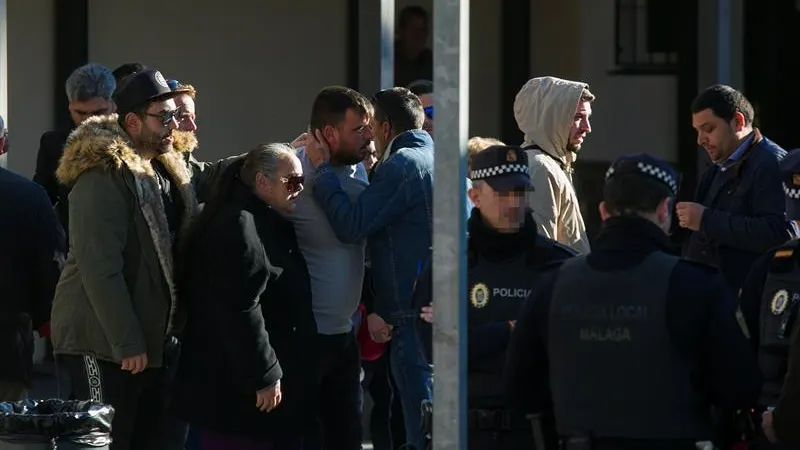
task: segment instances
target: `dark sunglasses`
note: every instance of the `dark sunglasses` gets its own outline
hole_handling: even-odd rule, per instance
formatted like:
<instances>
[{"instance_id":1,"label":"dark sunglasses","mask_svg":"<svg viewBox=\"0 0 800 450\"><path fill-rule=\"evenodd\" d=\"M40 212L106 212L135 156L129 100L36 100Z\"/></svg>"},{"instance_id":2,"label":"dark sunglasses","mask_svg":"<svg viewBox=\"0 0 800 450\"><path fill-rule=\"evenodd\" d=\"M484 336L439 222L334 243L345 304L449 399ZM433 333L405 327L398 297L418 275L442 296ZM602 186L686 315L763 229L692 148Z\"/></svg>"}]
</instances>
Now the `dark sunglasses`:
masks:
<instances>
[{"instance_id":1,"label":"dark sunglasses","mask_svg":"<svg viewBox=\"0 0 800 450\"><path fill-rule=\"evenodd\" d=\"M181 112L181 108L178 108L174 110L165 110L158 114L145 113L145 115L157 118L163 126L168 126L173 119L177 119Z\"/></svg>"},{"instance_id":2,"label":"dark sunglasses","mask_svg":"<svg viewBox=\"0 0 800 450\"><path fill-rule=\"evenodd\" d=\"M434 108L433 106L429 106L424 108L424 112L426 116L427 117L431 120L435 119L434 118Z\"/></svg>"},{"instance_id":3,"label":"dark sunglasses","mask_svg":"<svg viewBox=\"0 0 800 450\"><path fill-rule=\"evenodd\" d=\"M298 192L302 189L304 182L304 175L291 175L291 176L280 178L285 184L288 191L291 194Z\"/></svg>"}]
</instances>

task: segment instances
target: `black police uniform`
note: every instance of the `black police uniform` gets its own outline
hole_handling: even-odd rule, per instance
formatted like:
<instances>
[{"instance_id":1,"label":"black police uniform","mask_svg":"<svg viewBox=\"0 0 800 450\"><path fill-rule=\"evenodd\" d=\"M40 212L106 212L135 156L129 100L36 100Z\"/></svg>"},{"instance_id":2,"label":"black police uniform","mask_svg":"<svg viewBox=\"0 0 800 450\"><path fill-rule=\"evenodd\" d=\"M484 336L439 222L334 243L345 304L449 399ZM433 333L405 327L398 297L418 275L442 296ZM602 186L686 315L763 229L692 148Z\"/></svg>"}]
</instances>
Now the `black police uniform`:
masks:
<instances>
[{"instance_id":1,"label":"black police uniform","mask_svg":"<svg viewBox=\"0 0 800 450\"><path fill-rule=\"evenodd\" d=\"M468 256L468 449L485 449L530 450L534 444L531 426L524 416L507 409L502 390L502 375L506 350L520 307L533 289L540 266L574 256L575 251L539 234L531 214L519 211L526 219L517 233L500 233L487 224L478 208L474 208L467 222L468 236L467 248ZM470 177L473 181L483 180L497 192L522 191L530 188L526 153L517 147L492 146L477 154L473 159ZM429 272L420 282L418 291L428 291ZM421 303L430 303L430 297Z\"/></svg>"},{"instance_id":2,"label":"black police uniform","mask_svg":"<svg viewBox=\"0 0 800 450\"><path fill-rule=\"evenodd\" d=\"M556 263L541 273L536 288L521 314L509 348L504 382L510 401L524 413L553 412L559 436L575 448L584 448L581 443L588 441L597 448L647 448L695 449L695 442L712 439L710 404L734 408L747 407L757 396L761 385L757 362L735 318L735 301L715 268L673 257L667 235L654 222L638 216L621 216L608 219L593 244L593 253ZM606 174L607 179L621 175L653 177L667 185L675 196L678 176L667 164L646 155L632 155L618 159Z\"/></svg>"},{"instance_id":3,"label":"black police uniform","mask_svg":"<svg viewBox=\"0 0 800 450\"><path fill-rule=\"evenodd\" d=\"M759 364L764 378L764 382L758 403L760 412L777 404L783 388L788 366L790 337L800 313L800 240L794 239L770 251L755 262L748 277L743 284L740 296L740 308L748 329L751 341L758 353ZM787 217L791 220L800 220L800 153L794 151L780 164L786 200ZM779 447L769 444L761 433L761 427L755 427L758 435L753 446L757 448L798 448L784 445ZM758 419L761 414L756 414L754 418Z\"/></svg>"}]
</instances>

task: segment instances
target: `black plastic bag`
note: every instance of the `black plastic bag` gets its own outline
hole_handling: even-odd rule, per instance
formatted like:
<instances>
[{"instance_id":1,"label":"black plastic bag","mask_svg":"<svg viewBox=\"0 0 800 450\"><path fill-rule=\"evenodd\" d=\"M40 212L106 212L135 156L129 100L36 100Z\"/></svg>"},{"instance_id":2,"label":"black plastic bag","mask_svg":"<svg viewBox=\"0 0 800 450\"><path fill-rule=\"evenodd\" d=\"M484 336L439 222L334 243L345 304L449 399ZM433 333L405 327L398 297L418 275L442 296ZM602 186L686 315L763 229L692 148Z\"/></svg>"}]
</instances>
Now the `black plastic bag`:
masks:
<instances>
[{"instance_id":1,"label":"black plastic bag","mask_svg":"<svg viewBox=\"0 0 800 450\"><path fill-rule=\"evenodd\" d=\"M17 402L0 402L0 439L7 437L22 438L26 436L53 439L94 447L102 447L110 444L111 440L110 436L114 410L112 406L90 401L68 401L56 399L46 400L25 400Z\"/></svg>"}]
</instances>

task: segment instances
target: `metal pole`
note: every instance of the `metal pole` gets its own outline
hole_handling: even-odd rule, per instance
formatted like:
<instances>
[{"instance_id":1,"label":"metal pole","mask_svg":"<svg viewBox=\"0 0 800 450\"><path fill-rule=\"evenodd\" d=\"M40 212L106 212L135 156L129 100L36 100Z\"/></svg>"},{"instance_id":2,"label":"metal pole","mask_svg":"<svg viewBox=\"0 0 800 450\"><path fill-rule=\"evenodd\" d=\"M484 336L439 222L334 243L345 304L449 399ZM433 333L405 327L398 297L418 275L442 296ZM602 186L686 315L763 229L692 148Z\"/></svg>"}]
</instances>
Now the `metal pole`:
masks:
<instances>
[{"instance_id":1,"label":"metal pole","mask_svg":"<svg viewBox=\"0 0 800 450\"><path fill-rule=\"evenodd\" d=\"M395 0L380 0L381 43L380 55L381 59L380 86L381 90L390 88L394 86L394 53L395 31Z\"/></svg>"},{"instance_id":2,"label":"metal pole","mask_svg":"<svg viewBox=\"0 0 800 450\"><path fill-rule=\"evenodd\" d=\"M466 244L465 211L466 144L468 137L469 81L469 0L434 0L434 105L436 125L435 138L436 149L435 162L433 245L433 291L436 314L433 334L434 380L433 448L437 450L461 450L467 448L466 437L466 323Z\"/></svg>"},{"instance_id":3,"label":"metal pole","mask_svg":"<svg viewBox=\"0 0 800 450\"><path fill-rule=\"evenodd\" d=\"M731 72L731 43L732 39L731 32L731 0L717 0L717 82L721 84L730 84Z\"/></svg>"}]
</instances>

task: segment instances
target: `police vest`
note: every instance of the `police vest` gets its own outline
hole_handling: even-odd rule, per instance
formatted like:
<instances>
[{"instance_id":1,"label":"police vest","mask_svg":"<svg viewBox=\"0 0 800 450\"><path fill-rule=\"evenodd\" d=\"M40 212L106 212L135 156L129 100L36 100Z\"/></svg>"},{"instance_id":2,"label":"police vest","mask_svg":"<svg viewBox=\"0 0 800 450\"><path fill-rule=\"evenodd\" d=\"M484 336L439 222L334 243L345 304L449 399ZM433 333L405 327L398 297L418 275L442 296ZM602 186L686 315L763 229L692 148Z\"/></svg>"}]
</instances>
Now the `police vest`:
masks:
<instances>
[{"instance_id":1,"label":"police vest","mask_svg":"<svg viewBox=\"0 0 800 450\"><path fill-rule=\"evenodd\" d=\"M547 339L551 389L556 423L560 435L564 436L588 432L598 438L643 439L705 439L712 435L708 403L692 389L692 368L674 346L666 325L666 302L670 276L679 258L660 252L653 252L638 266L625 270L604 272L590 268L584 255L567 260L559 270L550 308Z\"/></svg>"},{"instance_id":2,"label":"police vest","mask_svg":"<svg viewBox=\"0 0 800 450\"><path fill-rule=\"evenodd\" d=\"M764 379L760 401L763 406L775 405L780 395L784 378L787 372L789 339L800 305L800 269L797 258L798 241L793 240L776 250L764 286L761 303L759 326L759 363Z\"/></svg>"},{"instance_id":3,"label":"police vest","mask_svg":"<svg viewBox=\"0 0 800 450\"><path fill-rule=\"evenodd\" d=\"M528 261L524 251L519 256L507 261L490 261L476 254L473 264L468 271L468 327L472 330L491 324L506 327L508 322L517 318L520 308L531 291L535 276L535 269ZM478 360L469 359L468 364L468 395L470 408L503 408L502 381L502 372L505 361L505 349L495 354ZM507 343L499 347L506 349Z\"/></svg>"}]
</instances>

